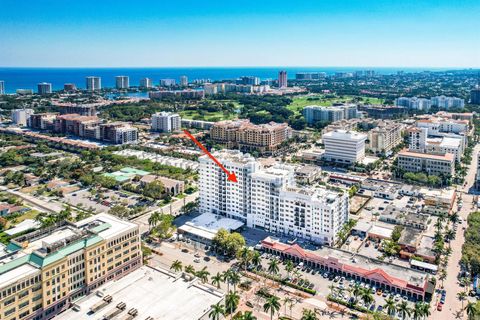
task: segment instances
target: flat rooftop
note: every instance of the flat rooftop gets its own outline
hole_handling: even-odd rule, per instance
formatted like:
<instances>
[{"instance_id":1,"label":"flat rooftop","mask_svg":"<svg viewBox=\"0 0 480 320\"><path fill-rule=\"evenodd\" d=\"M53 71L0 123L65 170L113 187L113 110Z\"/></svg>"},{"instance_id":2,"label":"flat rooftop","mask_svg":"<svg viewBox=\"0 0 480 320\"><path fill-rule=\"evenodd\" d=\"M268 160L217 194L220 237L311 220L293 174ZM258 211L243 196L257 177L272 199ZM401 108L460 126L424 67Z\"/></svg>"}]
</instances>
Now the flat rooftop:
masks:
<instances>
[{"instance_id":1,"label":"flat rooftop","mask_svg":"<svg viewBox=\"0 0 480 320\"><path fill-rule=\"evenodd\" d=\"M453 162L455 159L455 155L450 153L446 153L445 155L438 155L423 153L408 151L406 149L401 151L398 154L398 156L402 156L420 158L436 160L440 160Z\"/></svg>"},{"instance_id":2,"label":"flat rooftop","mask_svg":"<svg viewBox=\"0 0 480 320\"><path fill-rule=\"evenodd\" d=\"M215 236L219 229L223 228L229 231L233 231L238 229L245 224L235 219L228 218L210 213L203 213L202 215L198 216L190 221L179 227L178 230L196 235L202 238L212 240Z\"/></svg>"},{"instance_id":3,"label":"flat rooftop","mask_svg":"<svg viewBox=\"0 0 480 320\"><path fill-rule=\"evenodd\" d=\"M70 309L54 318L60 320L86 320L99 319L105 314L116 307L118 303L122 302L126 303L126 308L117 318L125 316L130 309L134 308L138 310L138 314L134 319L145 319L152 316L154 319L171 320L198 319L208 313L211 305L219 302L223 297L223 293L208 285L203 285L196 280L186 281L166 271L158 270L144 266L114 282L108 282L97 290L101 292L103 296L110 295L113 299L111 303L93 314L88 314L90 307L103 299L93 293L74 302L81 308L78 312Z\"/></svg>"}]
</instances>

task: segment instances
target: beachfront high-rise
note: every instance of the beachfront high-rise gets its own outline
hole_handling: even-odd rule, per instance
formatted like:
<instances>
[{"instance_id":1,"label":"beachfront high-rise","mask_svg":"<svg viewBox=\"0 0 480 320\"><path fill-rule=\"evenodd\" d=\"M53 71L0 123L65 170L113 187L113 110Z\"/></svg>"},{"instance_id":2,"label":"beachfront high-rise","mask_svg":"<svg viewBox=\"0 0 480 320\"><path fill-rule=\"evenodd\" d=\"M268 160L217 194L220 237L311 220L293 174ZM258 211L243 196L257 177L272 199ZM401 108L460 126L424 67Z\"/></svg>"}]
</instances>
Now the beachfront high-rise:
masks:
<instances>
[{"instance_id":1,"label":"beachfront high-rise","mask_svg":"<svg viewBox=\"0 0 480 320\"><path fill-rule=\"evenodd\" d=\"M107 214L102 213L74 223L66 221L61 221L55 225L25 234L11 240L9 244L0 251L0 301L1 319L9 320L16 319L49 319L68 308L73 301L92 292L101 285L124 276L142 265L142 258L138 225Z\"/></svg>"},{"instance_id":2,"label":"beachfront high-rise","mask_svg":"<svg viewBox=\"0 0 480 320\"><path fill-rule=\"evenodd\" d=\"M41 95L49 94L52 93L52 84L50 83L42 82L37 85L37 93Z\"/></svg>"},{"instance_id":3,"label":"beachfront high-rise","mask_svg":"<svg viewBox=\"0 0 480 320\"><path fill-rule=\"evenodd\" d=\"M5 82L2 80L0 80L0 95L6 94L5 93Z\"/></svg>"},{"instance_id":4,"label":"beachfront high-rise","mask_svg":"<svg viewBox=\"0 0 480 320\"><path fill-rule=\"evenodd\" d=\"M286 165L278 164L266 169L251 155L232 150L222 150L213 154L224 166L228 171L236 174L238 182L234 183L227 180L227 175L207 156L199 157L200 167L199 187L200 193L200 205L199 209L201 213L211 213L239 220L251 227L289 236L303 238L319 243L332 244L336 241L338 232L348 218L348 194L341 192L331 191L324 188L304 187L296 187L294 177L294 167Z\"/></svg>"},{"instance_id":5,"label":"beachfront high-rise","mask_svg":"<svg viewBox=\"0 0 480 320\"><path fill-rule=\"evenodd\" d=\"M185 76L181 76L180 79L180 85L183 86L188 86L188 77L184 75Z\"/></svg>"},{"instance_id":6,"label":"beachfront high-rise","mask_svg":"<svg viewBox=\"0 0 480 320\"><path fill-rule=\"evenodd\" d=\"M94 91L101 90L101 78L99 77L90 76L86 78L86 90L89 91Z\"/></svg>"},{"instance_id":7,"label":"beachfront high-rise","mask_svg":"<svg viewBox=\"0 0 480 320\"><path fill-rule=\"evenodd\" d=\"M129 77L127 76L117 76L115 77L116 83L116 88L119 89L128 89L129 87Z\"/></svg>"},{"instance_id":8,"label":"beachfront high-rise","mask_svg":"<svg viewBox=\"0 0 480 320\"><path fill-rule=\"evenodd\" d=\"M287 72L285 71L281 71L279 72L278 81L278 87L281 88L286 88L288 86L287 77Z\"/></svg>"},{"instance_id":9,"label":"beachfront high-rise","mask_svg":"<svg viewBox=\"0 0 480 320\"><path fill-rule=\"evenodd\" d=\"M151 88L152 86L152 80L149 78L142 78L141 80L140 78L140 82L139 84L140 88Z\"/></svg>"}]
</instances>

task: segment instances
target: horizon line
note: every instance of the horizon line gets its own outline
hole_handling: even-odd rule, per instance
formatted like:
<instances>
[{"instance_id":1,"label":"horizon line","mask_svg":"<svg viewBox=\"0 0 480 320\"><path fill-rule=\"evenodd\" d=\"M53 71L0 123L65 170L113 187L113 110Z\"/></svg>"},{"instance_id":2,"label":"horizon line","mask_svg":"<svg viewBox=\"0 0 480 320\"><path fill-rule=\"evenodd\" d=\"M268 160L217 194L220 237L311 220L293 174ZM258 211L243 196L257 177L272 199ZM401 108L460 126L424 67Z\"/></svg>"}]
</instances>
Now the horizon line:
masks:
<instances>
[{"instance_id":1,"label":"horizon line","mask_svg":"<svg viewBox=\"0 0 480 320\"><path fill-rule=\"evenodd\" d=\"M87 69L91 68L98 69L118 69L127 68L138 69L161 68L237 68L394 68L401 69L399 68L412 69L456 69L461 70L463 69L472 70L480 69L480 66L440 66L442 67L434 66L359 66L347 65L343 66L339 65L335 66L307 65L297 65L281 66L277 65L267 66L257 66L253 65L249 66L222 65L214 66L195 66L190 66L111 66L107 67L103 66L0 66L3 69L31 69L35 68L40 69Z\"/></svg>"}]
</instances>

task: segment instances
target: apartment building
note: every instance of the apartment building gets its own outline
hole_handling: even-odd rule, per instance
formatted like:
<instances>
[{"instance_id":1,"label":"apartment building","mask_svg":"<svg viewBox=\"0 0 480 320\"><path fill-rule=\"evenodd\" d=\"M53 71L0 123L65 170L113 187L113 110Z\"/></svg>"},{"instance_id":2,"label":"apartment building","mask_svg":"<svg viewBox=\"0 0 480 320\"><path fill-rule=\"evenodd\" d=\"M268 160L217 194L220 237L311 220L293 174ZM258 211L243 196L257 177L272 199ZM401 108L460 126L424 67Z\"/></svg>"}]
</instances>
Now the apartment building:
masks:
<instances>
[{"instance_id":1,"label":"apartment building","mask_svg":"<svg viewBox=\"0 0 480 320\"><path fill-rule=\"evenodd\" d=\"M353 164L357 162L362 162L365 156L365 142L367 138L366 134L353 131L337 130L326 133L322 135L322 140L325 147L325 152L323 156L323 160L346 164Z\"/></svg>"},{"instance_id":2,"label":"apartment building","mask_svg":"<svg viewBox=\"0 0 480 320\"><path fill-rule=\"evenodd\" d=\"M71 306L72 301L91 292L103 283L117 279L140 267L142 263L139 229L137 225L103 213L75 223L63 221L54 226L31 232L11 240L4 252L0 251L0 315L3 320L50 319Z\"/></svg>"},{"instance_id":3,"label":"apartment building","mask_svg":"<svg viewBox=\"0 0 480 320\"><path fill-rule=\"evenodd\" d=\"M100 135L102 140L115 144L130 144L138 142L138 129L134 127L127 123L121 122L113 122L111 123L100 124Z\"/></svg>"},{"instance_id":4,"label":"apartment building","mask_svg":"<svg viewBox=\"0 0 480 320\"><path fill-rule=\"evenodd\" d=\"M42 82L37 85L37 93L41 95L51 94L52 92L52 84L50 83Z\"/></svg>"},{"instance_id":5,"label":"apartment building","mask_svg":"<svg viewBox=\"0 0 480 320\"><path fill-rule=\"evenodd\" d=\"M459 108L464 108L465 103L464 99L459 98L455 97L437 96L431 98L431 105L442 109Z\"/></svg>"},{"instance_id":6,"label":"apartment building","mask_svg":"<svg viewBox=\"0 0 480 320\"><path fill-rule=\"evenodd\" d=\"M69 105L65 106L60 106L60 113L63 114L78 114L82 116L95 116L97 113L97 109L95 105Z\"/></svg>"},{"instance_id":7,"label":"apartment building","mask_svg":"<svg viewBox=\"0 0 480 320\"><path fill-rule=\"evenodd\" d=\"M33 109L15 109L11 111L11 118L13 123L19 126L27 126L27 122L28 122L31 115L35 113Z\"/></svg>"},{"instance_id":8,"label":"apartment building","mask_svg":"<svg viewBox=\"0 0 480 320\"><path fill-rule=\"evenodd\" d=\"M165 132L170 132L180 130L182 121L180 115L176 113L166 112L159 112L152 115L151 120L151 127L152 131Z\"/></svg>"},{"instance_id":9,"label":"apartment building","mask_svg":"<svg viewBox=\"0 0 480 320\"><path fill-rule=\"evenodd\" d=\"M160 91L150 91L149 94L149 98L154 99L174 98L181 97L179 98L192 99L203 99L205 95L205 91L203 90L191 89L184 89L186 90L182 90Z\"/></svg>"},{"instance_id":10,"label":"apartment building","mask_svg":"<svg viewBox=\"0 0 480 320\"><path fill-rule=\"evenodd\" d=\"M0 95L4 95L5 93L5 81L1 80L0 81Z\"/></svg>"},{"instance_id":11,"label":"apartment building","mask_svg":"<svg viewBox=\"0 0 480 320\"><path fill-rule=\"evenodd\" d=\"M263 153L274 153L282 147L282 143L290 139L292 135L292 131L288 124L271 122L267 124L256 125L247 120L228 120L214 123L213 127L210 130L210 137L215 142L223 145L228 148L238 148L244 151L257 151Z\"/></svg>"},{"instance_id":12,"label":"apartment building","mask_svg":"<svg viewBox=\"0 0 480 320\"><path fill-rule=\"evenodd\" d=\"M101 90L101 79L100 77L88 76L90 77L86 77L86 90L89 91L94 91Z\"/></svg>"},{"instance_id":13,"label":"apartment building","mask_svg":"<svg viewBox=\"0 0 480 320\"><path fill-rule=\"evenodd\" d=\"M344 119L350 119L358 117L357 109L357 105L330 106L330 107L312 105L304 107L303 112L306 121L308 125L313 125L318 122L333 122L338 121Z\"/></svg>"},{"instance_id":14,"label":"apartment building","mask_svg":"<svg viewBox=\"0 0 480 320\"><path fill-rule=\"evenodd\" d=\"M115 77L116 89L127 89L130 87L129 82L129 77L127 76L117 76Z\"/></svg>"},{"instance_id":15,"label":"apartment building","mask_svg":"<svg viewBox=\"0 0 480 320\"><path fill-rule=\"evenodd\" d=\"M418 152L404 150L399 153L397 159L398 163L398 167L408 172L425 172L430 175L436 175L453 176L455 172L455 155L450 153L442 155L429 154Z\"/></svg>"},{"instance_id":16,"label":"apartment building","mask_svg":"<svg viewBox=\"0 0 480 320\"><path fill-rule=\"evenodd\" d=\"M399 123L388 121L380 121L375 128L371 129L368 133L368 147L372 152L385 154L390 153L392 149L401 144L403 140L402 136L402 132L403 126Z\"/></svg>"},{"instance_id":17,"label":"apartment building","mask_svg":"<svg viewBox=\"0 0 480 320\"><path fill-rule=\"evenodd\" d=\"M53 131L54 126L54 122L56 118L58 115L57 113L39 113L37 114L31 114L29 120L27 118L27 126L32 127L30 128L41 130L51 130Z\"/></svg>"},{"instance_id":18,"label":"apartment building","mask_svg":"<svg viewBox=\"0 0 480 320\"><path fill-rule=\"evenodd\" d=\"M428 111L430 109L431 105L431 99L412 97L400 97L395 100L395 105L398 106L416 110Z\"/></svg>"},{"instance_id":19,"label":"apartment building","mask_svg":"<svg viewBox=\"0 0 480 320\"><path fill-rule=\"evenodd\" d=\"M142 78L141 80L140 78L139 87L142 88L150 88L154 85L152 85L152 80L149 78Z\"/></svg>"},{"instance_id":20,"label":"apartment building","mask_svg":"<svg viewBox=\"0 0 480 320\"><path fill-rule=\"evenodd\" d=\"M287 236L304 238L319 243L333 244L336 240L336 234L348 218L348 195L321 188L297 187L294 180L295 168L291 166L277 164L266 169L250 155L231 150L226 150L219 152L215 152L214 156L231 172L235 172L238 182L234 183L228 181L224 172L206 156L200 157L200 177L199 181L200 191L200 213L211 213L239 220L251 227L282 234Z\"/></svg>"},{"instance_id":21,"label":"apartment building","mask_svg":"<svg viewBox=\"0 0 480 320\"><path fill-rule=\"evenodd\" d=\"M73 83L65 83L64 86L64 91L69 92L73 92L77 90L77 88L75 84Z\"/></svg>"},{"instance_id":22,"label":"apartment building","mask_svg":"<svg viewBox=\"0 0 480 320\"><path fill-rule=\"evenodd\" d=\"M278 78L278 87L280 88L284 88L288 87L287 71L279 71Z\"/></svg>"}]
</instances>

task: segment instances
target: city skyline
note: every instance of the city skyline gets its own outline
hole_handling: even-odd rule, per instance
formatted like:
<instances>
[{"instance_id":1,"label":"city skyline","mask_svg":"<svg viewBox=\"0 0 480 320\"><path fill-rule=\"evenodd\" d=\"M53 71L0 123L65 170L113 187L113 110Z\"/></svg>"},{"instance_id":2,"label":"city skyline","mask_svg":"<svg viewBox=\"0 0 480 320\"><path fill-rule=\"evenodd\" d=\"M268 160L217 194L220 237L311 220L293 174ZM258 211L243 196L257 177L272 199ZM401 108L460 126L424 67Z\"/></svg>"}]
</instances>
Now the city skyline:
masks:
<instances>
[{"instance_id":1,"label":"city skyline","mask_svg":"<svg viewBox=\"0 0 480 320\"><path fill-rule=\"evenodd\" d=\"M457 68L480 67L480 44L475 41L480 24L476 18L480 12L480 3L467 0L453 3L446 1L401 2L387 1L380 3L368 1L321 2L309 1L293 4L282 1L247 2L242 6L214 1L199 3L188 1L181 4L146 2L131 4L123 1L95 3L88 1L67 4L59 1L41 1L34 3L6 1L0 14L0 25L4 31L0 36L5 49L0 52L0 67L202 67L225 66L237 67L258 66L331 66Z\"/></svg>"}]
</instances>

